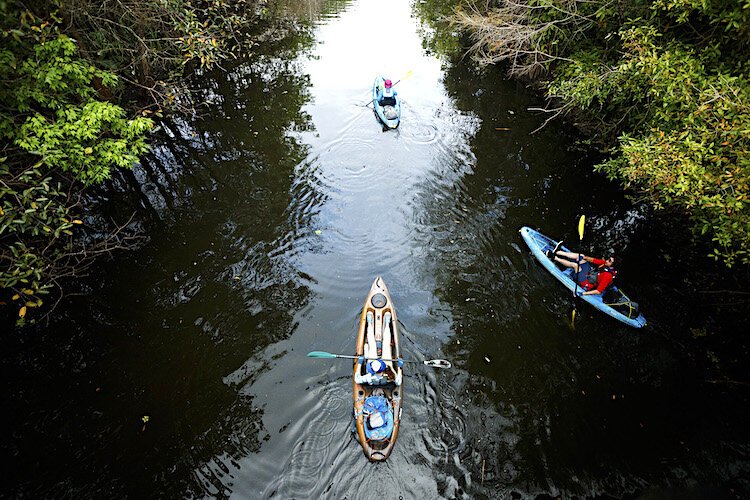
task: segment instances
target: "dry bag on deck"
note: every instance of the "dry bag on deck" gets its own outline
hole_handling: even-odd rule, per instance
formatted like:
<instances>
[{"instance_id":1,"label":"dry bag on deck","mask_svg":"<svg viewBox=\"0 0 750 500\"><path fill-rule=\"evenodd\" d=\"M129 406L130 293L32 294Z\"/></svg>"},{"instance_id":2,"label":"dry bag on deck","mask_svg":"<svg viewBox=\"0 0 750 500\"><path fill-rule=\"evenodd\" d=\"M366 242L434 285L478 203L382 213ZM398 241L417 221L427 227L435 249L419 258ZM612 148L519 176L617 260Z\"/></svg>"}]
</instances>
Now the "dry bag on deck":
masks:
<instances>
[{"instance_id":1,"label":"dry bag on deck","mask_svg":"<svg viewBox=\"0 0 750 500\"><path fill-rule=\"evenodd\" d=\"M365 421L364 428L366 439L379 440L390 438L393 430L393 414L387 399L383 396L370 396L365 400L363 408L363 414Z\"/></svg>"}]
</instances>

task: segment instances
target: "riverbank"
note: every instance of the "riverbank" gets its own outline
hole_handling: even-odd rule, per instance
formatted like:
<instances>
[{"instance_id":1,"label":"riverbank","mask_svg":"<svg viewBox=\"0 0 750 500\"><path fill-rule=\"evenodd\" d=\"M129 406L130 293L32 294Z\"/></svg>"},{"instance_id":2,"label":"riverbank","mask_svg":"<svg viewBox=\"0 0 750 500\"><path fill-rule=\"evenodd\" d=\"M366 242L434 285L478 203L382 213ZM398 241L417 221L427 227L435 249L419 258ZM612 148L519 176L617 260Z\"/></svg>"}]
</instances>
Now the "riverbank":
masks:
<instances>
[{"instance_id":1,"label":"riverbank","mask_svg":"<svg viewBox=\"0 0 750 500\"><path fill-rule=\"evenodd\" d=\"M0 296L4 317L20 327L47 317L73 283L97 260L119 250L132 250L143 242L142 225L154 210L134 169L152 176L155 156L146 154L155 142L166 143L152 132L171 127L169 123L207 112L210 97L189 88L191 76L218 68L239 57L249 58L254 50L269 50L303 29L303 24L285 10L285 2L245 2L240 5L184 1L156 4L134 0L112 4L83 1L63 4L41 2L28 9L11 3L2 7L0 26L6 43L0 62L0 71L4 76L0 90L6 109L0 121L0 137L5 155L0 159ZM136 204L107 211L102 202L138 193Z\"/></svg>"},{"instance_id":2,"label":"riverbank","mask_svg":"<svg viewBox=\"0 0 750 500\"><path fill-rule=\"evenodd\" d=\"M697 240L708 246L707 254L731 267L750 265L750 138L746 132L750 124L750 81L747 75L750 15L742 6L716 2L697 4L681 2L622 2L618 3L576 2L541 6L525 2L500 2L481 8L468 1L424 1L417 6L440 32L432 39L448 51L467 51L482 65L502 64L510 76L540 86L548 101L541 109L551 118L566 117L584 131L588 141L601 147L607 154L594 168L622 185L628 192L655 207L677 210L689 218ZM457 31L465 33L469 43L461 47L444 42ZM437 9L444 17L433 14Z\"/></svg>"}]
</instances>

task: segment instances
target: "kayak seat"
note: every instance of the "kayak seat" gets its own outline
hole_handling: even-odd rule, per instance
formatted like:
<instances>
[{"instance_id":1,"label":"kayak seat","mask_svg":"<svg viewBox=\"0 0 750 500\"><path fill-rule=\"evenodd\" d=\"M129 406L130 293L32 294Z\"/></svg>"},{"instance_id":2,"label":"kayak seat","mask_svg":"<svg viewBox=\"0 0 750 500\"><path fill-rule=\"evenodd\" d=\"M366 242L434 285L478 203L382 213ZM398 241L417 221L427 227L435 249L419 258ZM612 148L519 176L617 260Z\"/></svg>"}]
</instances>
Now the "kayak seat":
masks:
<instances>
[{"instance_id":1,"label":"kayak seat","mask_svg":"<svg viewBox=\"0 0 750 500\"><path fill-rule=\"evenodd\" d=\"M396 105L396 101L395 97L383 97L378 103L382 106L394 106Z\"/></svg>"}]
</instances>

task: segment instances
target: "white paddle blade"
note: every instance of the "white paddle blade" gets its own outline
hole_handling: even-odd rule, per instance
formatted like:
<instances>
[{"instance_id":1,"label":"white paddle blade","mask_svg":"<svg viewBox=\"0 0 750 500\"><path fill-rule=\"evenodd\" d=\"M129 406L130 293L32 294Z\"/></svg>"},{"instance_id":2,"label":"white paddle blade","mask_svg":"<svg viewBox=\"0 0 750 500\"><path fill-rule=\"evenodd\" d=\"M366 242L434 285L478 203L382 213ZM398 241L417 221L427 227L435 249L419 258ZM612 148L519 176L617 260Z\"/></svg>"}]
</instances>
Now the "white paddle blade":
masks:
<instances>
[{"instance_id":1,"label":"white paddle blade","mask_svg":"<svg viewBox=\"0 0 750 500\"><path fill-rule=\"evenodd\" d=\"M452 366L450 362L446 360L440 359L435 359L433 360L427 360L423 361L424 364L431 367L445 369L451 368Z\"/></svg>"}]
</instances>

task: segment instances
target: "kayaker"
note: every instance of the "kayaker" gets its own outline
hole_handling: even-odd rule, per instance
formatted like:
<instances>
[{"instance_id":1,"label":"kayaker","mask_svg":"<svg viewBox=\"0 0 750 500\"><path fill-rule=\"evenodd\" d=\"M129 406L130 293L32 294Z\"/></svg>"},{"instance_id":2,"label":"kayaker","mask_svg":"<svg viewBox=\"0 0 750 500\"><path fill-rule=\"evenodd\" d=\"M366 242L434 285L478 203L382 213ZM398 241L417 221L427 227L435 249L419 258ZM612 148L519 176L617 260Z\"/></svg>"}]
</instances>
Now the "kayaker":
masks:
<instances>
[{"instance_id":1,"label":"kayaker","mask_svg":"<svg viewBox=\"0 0 750 500\"><path fill-rule=\"evenodd\" d=\"M387 105L394 106L396 102L395 96L397 95L397 91L393 87L392 81L389 79L385 79L383 85L378 88L378 101L381 106L385 106Z\"/></svg>"},{"instance_id":2,"label":"kayaker","mask_svg":"<svg viewBox=\"0 0 750 500\"><path fill-rule=\"evenodd\" d=\"M577 280L583 291L583 295L603 294L611 284L617 273L614 267L615 258L612 254L605 258L607 259L591 257L580 253L566 252L558 249L562 242L559 242L555 249L551 254L555 262L575 270L577 274Z\"/></svg>"},{"instance_id":3,"label":"kayaker","mask_svg":"<svg viewBox=\"0 0 750 500\"><path fill-rule=\"evenodd\" d=\"M367 361L366 369L367 373L365 375L361 375L361 365L363 360L358 361L358 369L355 378L355 382L359 384L377 385L386 384L392 380L393 380L393 374L391 369L386 364L386 363L378 359Z\"/></svg>"}]
</instances>

